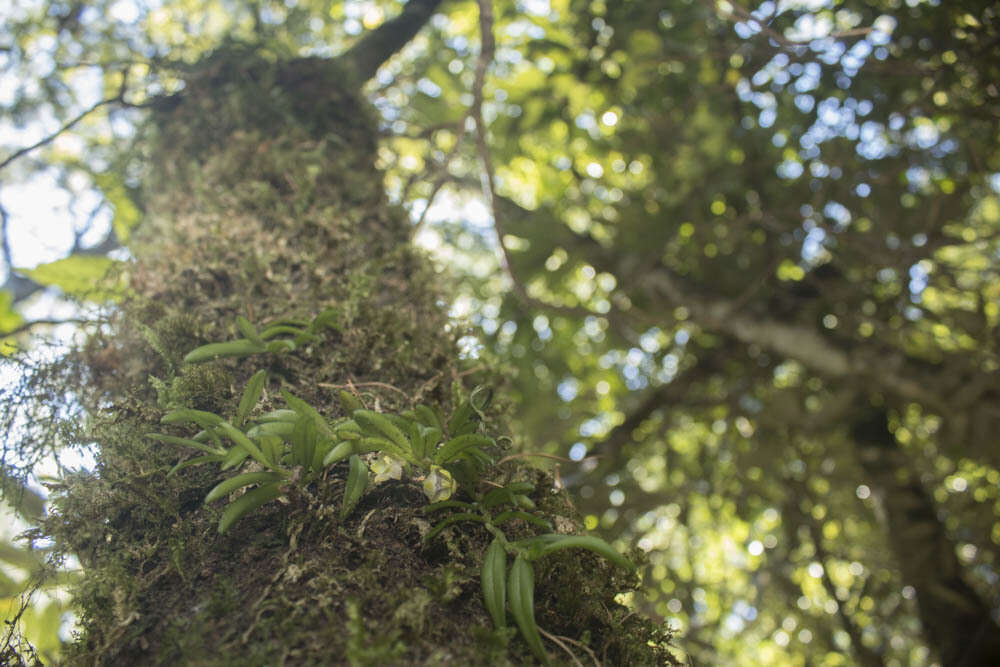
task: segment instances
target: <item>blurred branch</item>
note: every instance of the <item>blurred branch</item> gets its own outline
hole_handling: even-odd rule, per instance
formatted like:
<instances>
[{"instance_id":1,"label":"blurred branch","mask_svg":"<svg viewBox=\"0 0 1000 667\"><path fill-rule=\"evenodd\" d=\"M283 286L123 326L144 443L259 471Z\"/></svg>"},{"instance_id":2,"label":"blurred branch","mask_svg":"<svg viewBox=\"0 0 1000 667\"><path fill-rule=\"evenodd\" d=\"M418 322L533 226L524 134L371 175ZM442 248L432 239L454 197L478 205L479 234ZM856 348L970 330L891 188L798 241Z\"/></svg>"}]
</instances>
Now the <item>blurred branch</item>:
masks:
<instances>
[{"instance_id":1,"label":"blurred branch","mask_svg":"<svg viewBox=\"0 0 1000 667\"><path fill-rule=\"evenodd\" d=\"M783 482L794 492L787 494L782 514L798 526L804 526L807 530L813 546L815 558L822 567L821 582L830 599L837 601L836 615L842 628L851 639L851 650L860 665L867 667L884 667L885 663L881 650L869 648L864 643L861 629L847 611L843 600L838 600L836 593L837 587L829 573L834 558L824 547L821 526L811 515L802 510L800 503L804 498L816 503L806 483L787 476Z\"/></svg>"},{"instance_id":2,"label":"blurred branch","mask_svg":"<svg viewBox=\"0 0 1000 667\"><path fill-rule=\"evenodd\" d=\"M0 332L0 336L4 337L13 336L23 333L37 326L49 325L72 324L85 324L90 323L94 320L83 318L68 318L64 319L38 319L26 322L6 332Z\"/></svg>"},{"instance_id":3,"label":"blurred branch","mask_svg":"<svg viewBox=\"0 0 1000 667\"><path fill-rule=\"evenodd\" d=\"M862 37L872 32L873 28L865 27L836 32L820 37L804 40L796 40L790 39L770 27L770 24L755 16L749 10L730 0L726 3L731 9L727 12L722 10L718 3L713 0L704 0L704 4L724 18L734 22L741 22L754 25L764 34L778 44L784 47L797 49L808 46L814 41L824 39L841 39Z\"/></svg>"},{"instance_id":4,"label":"blurred branch","mask_svg":"<svg viewBox=\"0 0 1000 667\"><path fill-rule=\"evenodd\" d=\"M493 13L492 0L477 0L480 12L480 25L481 47L476 66L473 93L473 103L470 113L475 121L477 150L483 166L483 177L482 190L492 216L503 266L512 283L516 295L524 302L532 306L575 317L603 316L604 314L582 307L564 306L541 301L529 295L526 288L514 271L509 250L504 243L505 231L503 218L498 209L495 179L490 149L486 139L487 130L482 111L484 98L483 91L486 73L493 59L495 48L495 41L493 33Z\"/></svg>"},{"instance_id":5,"label":"blurred branch","mask_svg":"<svg viewBox=\"0 0 1000 667\"><path fill-rule=\"evenodd\" d=\"M19 158L31 152L52 142L62 134L71 129L88 116L102 107L112 104L123 104L127 85L127 68L122 74L122 83L116 95L99 101L64 124L56 131L44 137L35 143L17 150L0 163L0 171Z\"/></svg>"},{"instance_id":6,"label":"blurred branch","mask_svg":"<svg viewBox=\"0 0 1000 667\"><path fill-rule=\"evenodd\" d=\"M410 0L399 15L367 33L352 47L337 59L345 62L359 86L374 77L378 69L414 37L434 13L441 0Z\"/></svg>"},{"instance_id":7,"label":"blurred branch","mask_svg":"<svg viewBox=\"0 0 1000 667\"><path fill-rule=\"evenodd\" d=\"M9 241L9 213L0 201L0 251L7 270L11 271L13 267L11 251Z\"/></svg>"}]
</instances>

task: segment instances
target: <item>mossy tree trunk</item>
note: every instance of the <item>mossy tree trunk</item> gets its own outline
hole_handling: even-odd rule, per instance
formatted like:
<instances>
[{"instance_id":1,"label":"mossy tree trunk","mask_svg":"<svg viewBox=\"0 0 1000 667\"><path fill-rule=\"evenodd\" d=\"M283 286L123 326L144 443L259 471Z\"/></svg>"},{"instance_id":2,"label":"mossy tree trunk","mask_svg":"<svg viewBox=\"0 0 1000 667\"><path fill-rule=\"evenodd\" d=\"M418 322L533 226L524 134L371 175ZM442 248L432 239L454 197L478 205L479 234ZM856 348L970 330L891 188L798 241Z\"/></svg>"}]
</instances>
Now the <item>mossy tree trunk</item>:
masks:
<instances>
[{"instance_id":1,"label":"mossy tree trunk","mask_svg":"<svg viewBox=\"0 0 1000 667\"><path fill-rule=\"evenodd\" d=\"M272 371L261 408L281 407L277 389L286 388L331 418L344 413L335 399L336 386L354 385L375 409L398 410L420 401L450 409L460 366L437 275L409 245L405 213L387 204L375 158L375 130L370 112L356 94L357 69L344 70L344 61L313 59L271 62L247 50L229 48L204 59L188 78L182 93L157 105L150 126L146 180L147 219L133 247L136 258L129 278L137 296L121 312L112 330L87 345L95 400L104 406L87 429L99 448L97 473L70 478L46 527L65 551L78 555L85 569L77 594L83 633L70 649L73 664L520 664L531 660L521 641L494 631L480 600L478 566L490 536L476 528L446 532L428 546L423 539L428 525L419 510L427 501L413 482L390 482L376 487L345 520L338 515L346 468L334 466L322 480L250 515L224 535L217 535L218 508L202 504L206 492L222 478L217 466L197 466L167 477L181 451L145 438L168 408L189 407L232 416L247 378L262 367ZM588 552L560 552L537 565L537 617L541 628L587 642L607 664L659 664L667 660L656 630L613 601L616 593L635 587L630 576ZM234 338L237 315L258 324L284 318L309 319L330 307L338 311L337 327L293 354L220 360L195 366L182 364L184 354L197 345ZM575 520L566 499L540 485L536 501L554 519Z\"/></svg>"}]
</instances>

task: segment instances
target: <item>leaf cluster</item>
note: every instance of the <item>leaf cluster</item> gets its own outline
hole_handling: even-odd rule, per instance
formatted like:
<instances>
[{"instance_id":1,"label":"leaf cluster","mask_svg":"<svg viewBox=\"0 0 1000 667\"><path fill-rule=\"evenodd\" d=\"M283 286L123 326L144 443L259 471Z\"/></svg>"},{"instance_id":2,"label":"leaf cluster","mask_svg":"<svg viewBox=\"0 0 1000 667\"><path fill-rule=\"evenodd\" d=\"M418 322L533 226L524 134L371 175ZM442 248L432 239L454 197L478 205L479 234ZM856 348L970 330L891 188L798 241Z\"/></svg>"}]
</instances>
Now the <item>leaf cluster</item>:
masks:
<instances>
[{"instance_id":1,"label":"leaf cluster","mask_svg":"<svg viewBox=\"0 0 1000 667\"><path fill-rule=\"evenodd\" d=\"M163 425L193 424L201 429L189 437L163 433L147 433L149 439L197 451L199 455L176 463L169 475L191 466L218 463L220 471L241 470L216 484L203 499L206 504L227 500L217 527L223 534L244 516L297 490L301 492L346 459L348 463L340 513L342 520L350 515L372 482L407 479L420 482L429 501L425 513L448 512L424 536L428 543L449 527L462 522L479 523L494 536L483 556L481 580L484 603L498 631L506 632L508 611L529 648L544 664L549 664L534 616L534 562L560 549L585 548L628 570L636 567L606 542L596 537L560 534L537 512L531 496L536 490L533 482L510 481L500 485L487 479L499 468L495 456L501 449L496 439L483 433L483 419L493 394L486 387L475 387L446 419L439 408L423 404L397 414L367 409L357 396L341 390L338 397L346 416L329 420L307 402L284 389L279 390L286 406L252 417L269 383L270 372L263 368L252 375L245 386L235 415L230 420L211 412L189 408L172 409L161 418ZM270 325L258 333L244 318L238 324L245 339L201 346L184 357L189 364L217 358L267 352L269 344L286 343L280 351L292 351L333 320L331 314L322 314L309 325L285 322ZM548 532L512 539L503 529L514 521ZM513 564L507 569L507 556L513 556Z\"/></svg>"}]
</instances>

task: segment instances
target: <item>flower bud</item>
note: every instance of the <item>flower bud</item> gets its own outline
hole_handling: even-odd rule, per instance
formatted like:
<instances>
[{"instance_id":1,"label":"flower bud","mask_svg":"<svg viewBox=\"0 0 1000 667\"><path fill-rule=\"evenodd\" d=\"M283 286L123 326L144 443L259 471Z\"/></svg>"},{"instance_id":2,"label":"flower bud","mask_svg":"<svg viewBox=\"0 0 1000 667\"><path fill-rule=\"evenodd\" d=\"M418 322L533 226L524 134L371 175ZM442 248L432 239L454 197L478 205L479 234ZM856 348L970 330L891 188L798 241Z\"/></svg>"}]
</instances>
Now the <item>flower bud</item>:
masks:
<instances>
[{"instance_id":1,"label":"flower bud","mask_svg":"<svg viewBox=\"0 0 1000 667\"><path fill-rule=\"evenodd\" d=\"M451 497L457 488L457 484L450 472L439 466L431 466L431 471L423 481L423 490L431 503L442 501Z\"/></svg>"}]
</instances>

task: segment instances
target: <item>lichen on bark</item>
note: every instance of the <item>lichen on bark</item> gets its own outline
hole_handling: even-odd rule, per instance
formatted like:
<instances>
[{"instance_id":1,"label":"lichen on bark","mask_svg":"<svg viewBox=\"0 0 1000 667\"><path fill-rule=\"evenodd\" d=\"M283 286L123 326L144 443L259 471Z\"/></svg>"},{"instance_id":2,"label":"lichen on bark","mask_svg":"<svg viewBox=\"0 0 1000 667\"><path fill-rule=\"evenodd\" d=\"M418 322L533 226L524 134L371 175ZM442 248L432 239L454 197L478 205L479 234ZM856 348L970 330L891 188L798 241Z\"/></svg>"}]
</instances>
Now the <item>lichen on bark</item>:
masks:
<instances>
[{"instance_id":1,"label":"lichen on bark","mask_svg":"<svg viewBox=\"0 0 1000 667\"><path fill-rule=\"evenodd\" d=\"M198 466L168 477L179 451L145 437L170 407L192 407L231 416L249 375L264 367L272 372L260 409L277 407L278 388L285 387L331 419L342 414L335 389L350 385L381 410L401 410L420 400L449 412L459 388L473 380L457 354L458 327L448 319L445 282L410 244L405 213L387 202L375 161L375 121L335 62L309 58L275 63L244 49L225 49L208 56L190 73L180 94L156 104L146 131L146 220L135 236L129 282L134 295L115 318L112 332L84 347L94 391L103 397L83 436L97 444L97 470L68 477L45 527L63 552L77 554L85 568L75 593L82 628L68 655L72 664L526 664L532 655L518 638L494 631L479 594L479 564L491 536L477 525L458 524L427 544L421 488L409 481L390 481L371 490L345 520L338 514L347 466L338 463L318 482L261 508L221 537L216 531L219 509L201 502L221 477L216 467ZM664 664L670 661L665 634L615 601L616 594L636 589L634 577L590 553L560 552L538 563L537 618L543 629L584 642L604 664ZM337 326L294 354L252 356L185 367L181 359L193 346L236 337L232 326L238 315L256 323L288 318L307 320L330 307L338 312ZM535 502L559 524L580 526L569 501L543 474L507 465L505 472L538 480ZM482 374L473 381L500 386L501 378ZM493 413L490 427L498 429L503 416Z\"/></svg>"}]
</instances>

